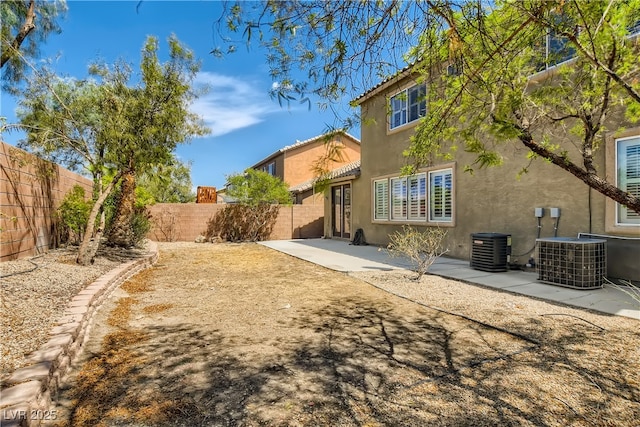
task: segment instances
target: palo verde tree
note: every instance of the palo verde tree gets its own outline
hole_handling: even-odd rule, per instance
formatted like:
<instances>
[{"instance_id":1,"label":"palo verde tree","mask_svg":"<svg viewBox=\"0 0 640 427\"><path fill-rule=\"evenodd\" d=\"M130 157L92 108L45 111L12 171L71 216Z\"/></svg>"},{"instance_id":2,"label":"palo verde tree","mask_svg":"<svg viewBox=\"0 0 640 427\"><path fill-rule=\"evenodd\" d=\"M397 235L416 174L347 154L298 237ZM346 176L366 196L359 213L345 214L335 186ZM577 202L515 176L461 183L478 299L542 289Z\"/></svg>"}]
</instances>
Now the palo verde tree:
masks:
<instances>
[{"instance_id":1,"label":"palo verde tree","mask_svg":"<svg viewBox=\"0 0 640 427\"><path fill-rule=\"evenodd\" d=\"M3 0L0 4L0 44L1 48L0 63L2 70L2 76L3 90L10 91L15 91L17 82L21 81L27 68L27 61L38 57L39 47L51 33L60 33L60 28L57 21L67 9L66 1L62 0L49 1L41 0Z\"/></svg>"},{"instance_id":2,"label":"palo verde tree","mask_svg":"<svg viewBox=\"0 0 640 427\"><path fill-rule=\"evenodd\" d=\"M429 86L426 117L418 127L407 154L418 165L427 163L431 155L456 146L476 155L476 163L466 168L501 165L500 144L521 144L529 150L529 159L541 158L567 171L595 190L640 214L640 195L619 187L596 167L595 153L603 147L604 134L640 120L640 104L636 98L640 73L637 39L631 37L630 31L640 20L640 2L498 2L495 11L466 6L444 16L447 27L425 33L412 53ZM444 72L442 64L452 65L457 72L452 76Z\"/></svg>"},{"instance_id":3,"label":"palo verde tree","mask_svg":"<svg viewBox=\"0 0 640 427\"><path fill-rule=\"evenodd\" d=\"M102 128L101 139L117 142L113 150L109 152L108 159L123 174L114 217L108 235L109 243L125 247L133 245L133 237L131 225L135 208L136 175L159 165L168 164L174 161L173 151L178 144L188 142L192 137L208 133L200 118L188 109L190 103L196 96L191 84L200 66L192 52L181 44L174 35L168 39L168 60L162 64L158 57L158 40L152 36L147 39L142 50L139 81L136 85L131 85L132 74L127 67L120 65L111 70L105 66L94 66L94 72L102 78L104 94L102 109L105 115L105 124Z\"/></svg>"},{"instance_id":4,"label":"palo verde tree","mask_svg":"<svg viewBox=\"0 0 640 427\"><path fill-rule=\"evenodd\" d=\"M243 42L257 41L266 49L272 75L280 84L275 95L286 100L303 99L311 92L329 104L345 96L353 98L375 85L370 79L384 80L408 65L420 73L429 86L427 115L405 153L413 167L428 162L432 154L447 150L445 142L456 141L458 147L477 154L477 163L468 167L500 164L499 149L486 143L490 133L499 148L500 144L521 144L529 150L529 157L544 159L576 176L597 191L640 214L640 197L618 187L596 168L593 155L601 148L605 131L616 131L610 117L617 111L632 123L638 118L640 108L637 37L630 37L630 30L640 21L640 3L638 1L592 1L547 0L485 2L481 0L419 0L414 2L389 1L352 2L348 0L326 1L263 1L258 4L227 3L227 14L217 21L226 46L214 49L213 54L236 50L235 34L243 34ZM573 59L547 76L544 85L535 86L531 78L543 65L549 65L554 53L569 54ZM544 126L554 127L556 135L564 132L564 138L550 142L538 131ZM453 65L453 78L443 78L446 65ZM563 46L558 53L548 46ZM576 136L580 141L576 150L573 149Z\"/></svg>"},{"instance_id":5,"label":"palo verde tree","mask_svg":"<svg viewBox=\"0 0 640 427\"><path fill-rule=\"evenodd\" d=\"M114 166L107 161L107 153L112 149L109 142L99 137L103 123L101 104L102 91L95 80L78 80L56 76L52 71L42 68L31 75L19 104L18 117L20 121L20 127L26 131L27 137L17 145L39 156L64 165L73 170L88 173L92 176L94 186L93 197L96 201L90 213L79 252L79 257L87 263L92 259L96 252L104 224L100 224L94 245L90 245L97 217L105 200L119 179L119 173L109 170ZM105 180L105 175L115 175L114 179Z\"/></svg>"}]
</instances>

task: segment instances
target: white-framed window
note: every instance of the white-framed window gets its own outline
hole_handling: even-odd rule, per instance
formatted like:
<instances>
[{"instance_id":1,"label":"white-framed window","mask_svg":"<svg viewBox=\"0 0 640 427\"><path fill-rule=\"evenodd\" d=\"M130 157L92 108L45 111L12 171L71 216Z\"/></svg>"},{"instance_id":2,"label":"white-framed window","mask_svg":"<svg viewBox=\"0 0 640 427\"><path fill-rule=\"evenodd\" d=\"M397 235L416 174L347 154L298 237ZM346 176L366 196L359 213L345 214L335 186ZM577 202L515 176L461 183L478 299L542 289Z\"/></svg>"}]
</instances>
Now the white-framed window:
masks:
<instances>
[{"instance_id":1,"label":"white-framed window","mask_svg":"<svg viewBox=\"0 0 640 427\"><path fill-rule=\"evenodd\" d=\"M391 178L391 219L398 220L407 219L407 181L406 177L400 177L396 178Z\"/></svg>"},{"instance_id":2,"label":"white-framed window","mask_svg":"<svg viewBox=\"0 0 640 427\"><path fill-rule=\"evenodd\" d=\"M391 130L424 117L426 113L426 84L416 85L404 90L390 98L390 106L389 129Z\"/></svg>"},{"instance_id":3,"label":"white-framed window","mask_svg":"<svg viewBox=\"0 0 640 427\"><path fill-rule=\"evenodd\" d=\"M406 177L392 177L374 180L373 185L374 204L373 209L373 220L380 221L433 222L453 222L453 172L451 168L429 171Z\"/></svg>"},{"instance_id":4,"label":"white-framed window","mask_svg":"<svg viewBox=\"0 0 640 427\"><path fill-rule=\"evenodd\" d=\"M268 173L273 176L277 175L276 174L276 165L275 161L274 161L262 167L262 169L263 171Z\"/></svg>"},{"instance_id":5,"label":"white-framed window","mask_svg":"<svg viewBox=\"0 0 640 427\"><path fill-rule=\"evenodd\" d=\"M408 219L413 220L422 220L426 219L426 200L427 196L426 185L426 174L423 173L408 177Z\"/></svg>"},{"instance_id":6,"label":"white-framed window","mask_svg":"<svg viewBox=\"0 0 640 427\"><path fill-rule=\"evenodd\" d=\"M616 139L616 162L617 184L619 188L630 193L636 197L640 197L640 136ZM640 214L620 204L616 204L616 223L619 225L636 225L640 224Z\"/></svg>"},{"instance_id":7,"label":"white-framed window","mask_svg":"<svg viewBox=\"0 0 640 427\"><path fill-rule=\"evenodd\" d=\"M380 180L374 181L374 220L389 220L389 185L387 179Z\"/></svg>"},{"instance_id":8,"label":"white-framed window","mask_svg":"<svg viewBox=\"0 0 640 427\"><path fill-rule=\"evenodd\" d=\"M442 170L429 172L429 221L434 222L451 222L453 211L453 175L451 169Z\"/></svg>"}]
</instances>

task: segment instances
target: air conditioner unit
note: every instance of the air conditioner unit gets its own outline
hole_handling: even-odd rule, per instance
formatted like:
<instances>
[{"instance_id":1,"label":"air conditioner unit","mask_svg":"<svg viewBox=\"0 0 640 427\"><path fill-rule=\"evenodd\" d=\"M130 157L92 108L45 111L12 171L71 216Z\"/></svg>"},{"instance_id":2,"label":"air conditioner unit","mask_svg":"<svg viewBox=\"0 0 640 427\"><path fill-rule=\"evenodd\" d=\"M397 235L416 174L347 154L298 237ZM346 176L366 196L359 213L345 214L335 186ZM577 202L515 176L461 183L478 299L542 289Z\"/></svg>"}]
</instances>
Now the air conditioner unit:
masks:
<instances>
[{"instance_id":1,"label":"air conditioner unit","mask_svg":"<svg viewBox=\"0 0 640 427\"><path fill-rule=\"evenodd\" d=\"M547 283L577 289L596 289L603 287L603 279L607 272L606 259L606 240L602 239L556 238L537 239L537 264L538 280Z\"/></svg>"},{"instance_id":2,"label":"air conditioner unit","mask_svg":"<svg viewBox=\"0 0 640 427\"><path fill-rule=\"evenodd\" d=\"M472 241L471 250L471 258L470 265L473 269L490 272L502 272L507 271L511 253L511 235L498 233L473 233L471 236Z\"/></svg>"}]
</instances>

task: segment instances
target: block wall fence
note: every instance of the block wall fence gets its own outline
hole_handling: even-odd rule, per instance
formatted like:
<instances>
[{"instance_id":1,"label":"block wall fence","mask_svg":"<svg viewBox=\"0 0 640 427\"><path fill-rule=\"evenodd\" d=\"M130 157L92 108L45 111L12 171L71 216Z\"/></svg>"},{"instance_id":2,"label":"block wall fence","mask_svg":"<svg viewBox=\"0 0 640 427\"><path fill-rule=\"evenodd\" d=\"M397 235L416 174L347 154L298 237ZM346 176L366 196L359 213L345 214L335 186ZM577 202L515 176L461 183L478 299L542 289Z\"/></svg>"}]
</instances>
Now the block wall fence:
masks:
<instances>
[{"instance_id":1,"label":"block wall fence","mask_svg":"<svg viewBox=\"0 0 640 427\"><path fill-rule=\"evenodd\" d=\"M160 203L149 207L152 217L152 228L147 237L156 241L194 241L198 236L206 231L208 222L220 210L224 208L226 204L198 204L194 203L180 204ZM324 208L322 204L316 205L301 205L281 206L278 216L269 240L276 240L306 238L318 238L323 235L324 219Z\"/></svg>"},{"instance_id":2,"label":"block wall fence","mask_svg":"<svg viewBox=\"0 0 640 427\"><path fill-rule=\"evenodd\" d=\"M55 219L55 211L68 191L76 184L85 188L86 196L91 196L92 186L91 180L68 170L58 165L41 159L22 150L0 141L0 261L6 261L40 254L57 245L58 228Z\"/></svg>"}]
</instances>

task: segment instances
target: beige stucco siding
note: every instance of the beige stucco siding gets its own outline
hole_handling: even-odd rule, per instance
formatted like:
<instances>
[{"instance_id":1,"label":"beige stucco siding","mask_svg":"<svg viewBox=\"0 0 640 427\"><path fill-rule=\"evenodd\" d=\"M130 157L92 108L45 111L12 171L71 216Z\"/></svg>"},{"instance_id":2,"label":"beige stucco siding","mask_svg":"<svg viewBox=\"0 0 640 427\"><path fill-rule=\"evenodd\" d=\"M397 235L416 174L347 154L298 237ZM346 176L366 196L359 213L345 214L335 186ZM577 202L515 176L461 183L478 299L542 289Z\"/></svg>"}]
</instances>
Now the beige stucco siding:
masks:
<instances>
[{"instance_id":1,"label":"beige stucco siding","mask_svg":"<svg viewBox=\"0 0 640 427\"><path fill-rule=\"evenodd\" d=\"M472 164L475 156L458 149L454 161L434 158L431 167L437 168L444 165L453 169L454 181L454 219L451 224L443 224L448 230L446 244L452 256L469 259L472 232L495 232L512 234L514 261L525 262L532 255L539 224L533 213L536 207L545 208L545 214L541 221L540 237L563 236L575 237L579 232L612 233L605 224L605 198L572 175L558 167L539 159L530 162L527 158L528 149L516 142L500 145L499 150L505 161L502 166L476 170L473 174L465 172L465 165ZM369 243L384 245L388 244L388 235L407 223L427 227L426 222L410 222L374 221L372 215L372 188L374 179L400 174L400 170L407 160L402 154L408 145L415 126L410 125L393 132L387 132L386 96L375 96L362 103L362 127L361 176L353 182L352 229L362 228ZM599 150L596 160L597 169L605 171L605 150ZM631 236L640 235L640 227L629 227L616 233ZM549 215L551 207L560 209L561 214L555 231L556 220ZM540 129L539 132L558 138L548 129ZM518 172L525 166L529 172L518 178Z\"/></svg>"}]
</instances>

